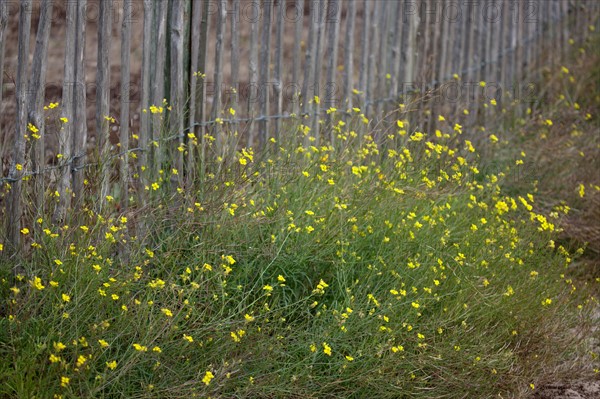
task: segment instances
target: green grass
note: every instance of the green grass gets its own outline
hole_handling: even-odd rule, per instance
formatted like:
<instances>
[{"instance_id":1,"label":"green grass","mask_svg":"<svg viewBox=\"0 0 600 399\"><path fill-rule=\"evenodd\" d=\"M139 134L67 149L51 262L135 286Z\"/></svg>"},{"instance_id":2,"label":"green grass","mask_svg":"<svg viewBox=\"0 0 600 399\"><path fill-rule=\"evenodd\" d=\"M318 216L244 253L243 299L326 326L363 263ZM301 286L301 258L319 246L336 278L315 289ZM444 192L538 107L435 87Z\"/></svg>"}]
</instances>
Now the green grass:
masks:
<instances>
[{"instance_id":1,"label":"green grass","mask_svg":"<svg viewBox=\"0 0 600 399\"><path fill-rule=\"evenodd\" d=\"M306 139L302 127L290 123L286 142L271 144L262 157L238 154L220 172L185 190L170 189L167 176L158 181L149 206L120 215L109 206L100 216L90 204L63 228L41 220L24 239L36 243L17 277L10 273L11 260L2 264L0 336L0 398L21 398L463 398L516 397L525 395L556 366L579 354L580 346L573 331L595 306L588 289L580 290L569 276L570 266L585 251L558 241L566 207L548 209L535 184L514 186L509 180L519 148L505 157L502 171L484 173L478 150L467 144L469 132L459 133L451 120L441 124L439 137L430 132L421 141L409 125L405 135L397 126L383 145L350 133L362 122L353 120L338 126L340 136L335 146L302 146ZM509 136L481 151L510 146Z\"/></svg>"}]
</instances>

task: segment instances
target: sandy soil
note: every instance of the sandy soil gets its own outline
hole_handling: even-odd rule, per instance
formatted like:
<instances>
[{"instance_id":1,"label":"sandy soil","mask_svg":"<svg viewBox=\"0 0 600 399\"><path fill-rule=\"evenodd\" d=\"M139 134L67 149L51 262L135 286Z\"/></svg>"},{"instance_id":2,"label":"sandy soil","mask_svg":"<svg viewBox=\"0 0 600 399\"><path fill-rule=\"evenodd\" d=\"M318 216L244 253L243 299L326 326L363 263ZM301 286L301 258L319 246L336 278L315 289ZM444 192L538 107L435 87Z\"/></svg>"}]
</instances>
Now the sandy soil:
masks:
<instances>
[{"instance_id":1,"label":"sandy soil","mask_svg":"<svg viewBox=\"0 0 600 399\"><path fill-rule=\"evenodd\" d=\"M560 383L548 385L542 388L538 393L534 394L533 398L540 399L595 399L600 398L600 382L582 382Z\"/></svg>"}]
</instances>

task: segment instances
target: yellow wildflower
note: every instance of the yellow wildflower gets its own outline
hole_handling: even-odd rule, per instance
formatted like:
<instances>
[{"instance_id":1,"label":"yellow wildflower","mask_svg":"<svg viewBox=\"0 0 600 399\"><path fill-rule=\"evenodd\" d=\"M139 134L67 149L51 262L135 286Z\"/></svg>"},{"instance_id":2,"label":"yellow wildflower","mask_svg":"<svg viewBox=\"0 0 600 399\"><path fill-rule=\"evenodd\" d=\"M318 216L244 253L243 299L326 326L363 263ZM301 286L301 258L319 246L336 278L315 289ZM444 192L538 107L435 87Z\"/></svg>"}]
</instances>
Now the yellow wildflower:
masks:
<instances>
[{"instance_id":1,"label":"yellow wildflower","mask_svg":"<svg viewBox=\"0 0 600 399\"><path fill-rule=\"evenodd\" d=\"M214 380L214 374L210 371L206 371L206 372L202 380L203 383L208 386L210 383L213 378Z\"/></svg>"}]
</instances>

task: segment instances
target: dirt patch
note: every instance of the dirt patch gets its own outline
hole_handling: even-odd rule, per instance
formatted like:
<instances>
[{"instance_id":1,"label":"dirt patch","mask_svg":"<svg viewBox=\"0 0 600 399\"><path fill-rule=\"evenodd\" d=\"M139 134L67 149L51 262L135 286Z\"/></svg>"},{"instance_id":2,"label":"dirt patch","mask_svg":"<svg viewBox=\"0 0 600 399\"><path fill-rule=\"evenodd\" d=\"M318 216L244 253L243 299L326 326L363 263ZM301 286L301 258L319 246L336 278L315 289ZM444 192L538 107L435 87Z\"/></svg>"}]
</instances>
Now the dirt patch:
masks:
<instances>
[{"instance_id":1,"label":"dirt patch","mask_svg":"<svg viewBox=\"0 0 600 399\"><path fill-rule=\"evenodd\" d=\"M548 385L539 390L540 391L533 395L533 399L595 399L600 398L600 381L592 382L580 381L582 382L565 383L561 383Z\"/></svg>"}]
</instances>

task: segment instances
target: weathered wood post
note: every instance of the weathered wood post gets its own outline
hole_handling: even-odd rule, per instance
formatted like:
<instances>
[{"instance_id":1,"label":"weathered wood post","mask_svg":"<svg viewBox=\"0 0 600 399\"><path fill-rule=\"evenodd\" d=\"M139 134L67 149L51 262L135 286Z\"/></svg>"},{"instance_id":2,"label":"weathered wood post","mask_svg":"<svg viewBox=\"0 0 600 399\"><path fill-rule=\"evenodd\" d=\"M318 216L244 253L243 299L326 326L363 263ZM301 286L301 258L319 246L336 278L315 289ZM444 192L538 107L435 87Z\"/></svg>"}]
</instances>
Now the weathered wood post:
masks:
<instances>
[{"instance_id":1,"label":"weathered wood post","mask_svg":"<svg viewBox=\"0 0 600 399\"><path fill-rule=\"evenodd\" d=\"M310 21L307 46L306 49L304 67L304 78L301 97L302 105L301 111L302 115L302 119L307 118L312 119L311 107L312 97L313 97L316 83L314 77L314 72L316 68L317 60L316 61L317 38L319 26L319 6L316 1L311 3L310 16ZM304 142L306 146L308 142L308 134ZM315 132L309 132L310 136ZM308 123L302 122L306 125Z\"/></svg>"},{"instance_id":2,"label":"weathered wood post","mask_svg":"<svg viewBox=\"0 0 600 399\"><path fill-rule=\"evenodd\" d=\"M183 0L173 0L170 27L171 48L170 71L170 99L171 111L169 114L169 123L170 134L176 137L172 146L172 154L171 167L177 169L177 180L180 185L183 181L184 138L184 58L183 49L184 39L183 35L184 23L184 7L185 5Z\"/></svg>"},{"instance_id":3,"label":"weathered wood post","mask_svg":"<svg viewBox=\"0 0 600 399\"><path fill-rule=\"evenodd\" d=\"M129 148L129 106L130 98L129 93L130 87L130 59L131 37L131 13L132 7L131 0L124 0L123 7L123 16L121 36L121 86L120 90L121 104L120 117L121 121L120 128L120 152L121 152L119 173L121 186L121 208L123 212L128 208L129 190L129 179L128 164L129 156L128 152Z\"/></svg>"},{"instance_id":4,"label":"weathered wood post","mask_svg":"<svg viewBox=\"0 0 600 399\"><path fill-rule=\"evenodd\" d=\"M356 13L356 1L352 1L348 3L346 19L346 26L344 48L344 72L343 95L343 101L342 103L345 107L344 111L350 111L353 105L352 96L353 98L354 80L354 44Z\"/></svg>"},{"instance_id":5,"label":"weathered wood post","mask_svg":"<svg viewBox=\"0 0 600 399\"><path fill-rule=\"evenodd\" d=\"M362 13L363 13L361 54L359 76L359 82L360 102L360 107L363 113L367 112L366 102L367 104L367 93L369 66L369 43L371 39L370 33L371 15L371 10L370 10L372 2L368 0L364 0L363 3ZM359 129L359 133L361 140L364 135L366 129L362 124Z\"/></svg>"},{"instance_id":6,"label":"weathered wood post","mask_svg":"<svg viewBox=\"0 0 600 399\"><path fill-rule=\"evenodd\" d=\"M3 111L2 106L3 101L4 81L4 68L5 40L5 36L6 28L8 24L8 0L0 0L0 113L4 112ZM0 165L4 156L4 149L0 141ZM2 132L1 125L0 128L0 137L3 137Z\"/></svg>"},{"instance_id":7,"label":"weathered wood post","mask_svg":"<svg viewBox=\"0 0 600 399\"><path fill-rule=\"evenodd\" d=\"M239 43L240 31L239 33L240 19L240 0L233 0L233 13L230 24L231 26L231 84L231 108L235 111L236 115L239 112L239 91L240 87L239 76L240 63L239 50L240 48ZM228 144L231 148L229 149L231 154L234 153L239 132L239 123L237 122L237 118L234 118L231 129L235 139L229 142ZM235 115L227 115L233 118Z\"/></svg>"},{"instance_id":8,"label":"weathered wood post","mask_svg":"<svg viewBox=\"0 0 600 399\"><path fill-rule=\"evenodd\" d=\"M281 116L283 112L283 49L283 38L285 23L285 14L286 3L284 0L280 0L278 4L278 11L275 18L276 24L276 36L274 60L274 87L273 87L275 98L276 111L275 112L277 116L275 122L275 139L278 144L280 140L282 123Z\"/></svg>"},{"instance_id":9,"label":"weathered wood post","mask_svg":"<svg viewBox=\"0 0 600 399\"><path fill-rule=\"evenodd\" d=\"M203 1L201 21L197 67L198 71L198 87L196 91L196 101L195 120L197 124L194 130L196 137L200 137L200 181L204 182L204 173L206 166L206 152L207 142L205 136L206 128L203 124L207 118L206 99L206 91L207 93L206 80L208 47L210 20L209 9L210 1Z\"/></svg>"},{"instance_id":10,"label":"weathered wood post","mask_svg":"<svg viewBox=\"0 0 600 399\"><path fill-rule=\"evenodd\" d=\"M262 33L260 53L260 64L258 96L260 111L260 120L258 124L258 145L259 149L264 149L269 132L269 123L267 119L269 115L269 89L270 63L271 35L272 15L273 2L266 0L263 3L263 10Z\"/></svg>"},{"instance_id":11,"label":"weathered wood post","mask_svg":"<svg viewBox=\"0 0 600 399\"><path fill-rule=\"evenodd\" d=\"M260 16L260 10L257 10L256 15L252 15L250 20L251 26L249 52L249 61L248 78L249 84L247 92L247 110L250 120L248 131L247 146L252 148L255 138L255 128L256 124L254 120L256 118L257 98L259 94L258 81L258 39ZM258 8L258 3L253 3L254 9Z\"/></svg>"},{"instance_id":12,"label":"weathered wood post","mask_svg":"<svg viewBox=\"0 0 600 399\"><path fill-rule=\"evenodd\" d=\"M327 22L329 28L327 52L329 58L327 68L327 74L324 89L324 104L326 108L338 106L336 96L338 92L337 87L337 65L338 51L339 33L341 22L341 3L337 0L329 0L328 7L334 11L326 12L326 18L331 18ZM332 145L335 140L335 131L329 126L330 134L329 140ZM332 119L328 113L327 125L331 125Z\"/></svg>"},{"instance_id":13,"label":"weathered wood post","mask_svg":"<svg viewBox=\"0 0 600 399\"><path fill-rule=\"evenodd\" d=\"M75 80L75 65L74 60L75 54L77 27L76 28L77 12L77 3L71 2L66 3L66 20L65 61L63 86L62 95L61 112L62 116L67 122L63 124L61 137L63 138L59 141L59 152L64 157L61 159L70 159L72 154L72 150L74 123L73 100L74 96L73 83ZM58 192L60 196L53 217L55 223L63 221L66 215L67 210L71 204L71 172L65 169L64 163L61 169L56 191Z\"/></svg>"},{"instance_id":14,"label":"weathered wood post","mask_svg":"<svg viewBox=\"0 0 600 399\"><path fill-rule=\"evenodd\" d=\"M32 172L36 173L34 177L33 195L34 199L36 217L44 217L44 176L42 172L45 166L44 157L45 125L45 121L43 111L43 105L45 93L47 56L53 5L54 0L44 0L40 5L40 16L36 38L36 44L32 66L31 81L31 88L27 102L28 110L28 122L35 126L38 132L30 132L29 134L32 139L32 154L31 161L32 167Z\"/></svg>"},{"instance_id":15,"label":"weathered wood post","mask_svg":"<svg viewBox=\"0 0 600 399\"><path fill-rule=\"evenodd\" d=\"M101 164L100 191L98 206L102 208L109 192L110 176L110 162L109 158L110 142L109 137L110 133L108 116L110 118L110 59L109 54L111 38L112 1L102 1L99 5L98 36L97 68L96 83L96 132L98 139L98 156Z\"/></svg>"},{"instance_id":16,"label":"weathered wood post","mask_svg":"<svg viewBox=\"0 0 600 399\"><path fill-rule=\"evenodd\" d=\"M292 80L291 82L293 90L293 113L297 115L300 113L300 103L301 99L300 95L301 91L301 86L299 81L301 73L301 46L303 26L304 8L304 0L297 0L295 3L295 7L296 13L294 21L294 42L292 60ZM286 14L287 16L287 9Z\"/></svg>"},{"instance_id":17,"label":"weathered wood post","mask_svg":"<svg viewBox=\"0 0 600 399\"><path fill-rule=\"evenodd\" d=\"M21 227L22 205L22 190L25 159L25 137L27 125L27 103L28 79L29 47L32 4L30 0L24 0L20 2L18 40L17 77L15 92L17 104L16 111L16 119L13 144L13 159L10 166L9 179L11 186L8 197L8 203L7 212L8 216L7 225L7 240L10 252L18 253L21 249L20 231Z\"/></svg>"},{"instance_id":18,"label":"weathered wood post","mask_svg":"<svg viewBox=\"0 0 600 399\"><path fill-rule=\"evenodd\" d=\"M221 0L217 3L218 7L216 29L215 58L214 83L215 87L211 115L212 121L216 121L220 114L222 104L223 78L223 57L224 53L223 42L223 38L226 26L226 0ZM225 131L221 126L219 122L213 125L212 135L216 137L216 152L219 157L223 157L224 153L225 135ZM218 163L220 168L221 162Z\"/></svg>"},{"instance_id":19,"label":"weathered wood post","mask_svg":"<svg viewBox=\"0 0 600 399\"><path fill-rule=\"evenodd\" d=\"M75 50L75 80L73 96L74 100L73 111L74 118L73 145L73 160L72 167L73 193L76 201L75 205L78 206L82 205L84 200L84 180L85 178L84 167L87 157L86 150L87 136L88 138L86 109L87 103L85 61L86 12L87 0L78 0L77 7L76 33Z\"/></svg>"}]
</instances>

